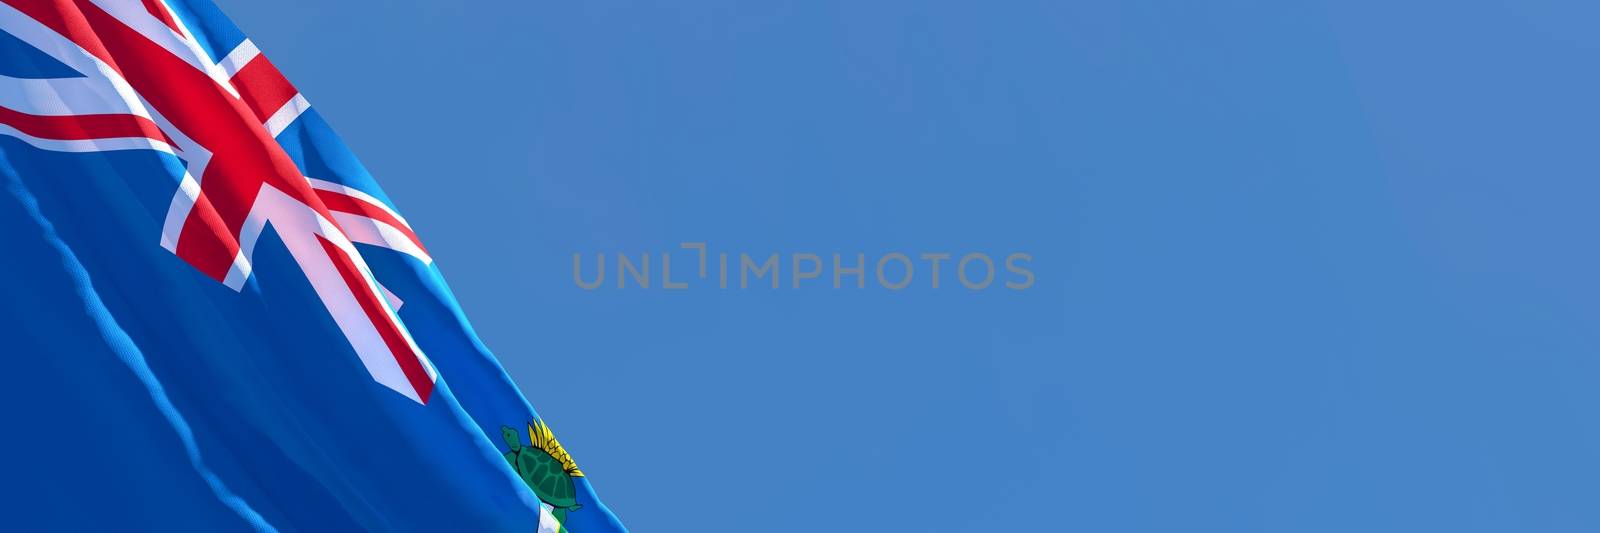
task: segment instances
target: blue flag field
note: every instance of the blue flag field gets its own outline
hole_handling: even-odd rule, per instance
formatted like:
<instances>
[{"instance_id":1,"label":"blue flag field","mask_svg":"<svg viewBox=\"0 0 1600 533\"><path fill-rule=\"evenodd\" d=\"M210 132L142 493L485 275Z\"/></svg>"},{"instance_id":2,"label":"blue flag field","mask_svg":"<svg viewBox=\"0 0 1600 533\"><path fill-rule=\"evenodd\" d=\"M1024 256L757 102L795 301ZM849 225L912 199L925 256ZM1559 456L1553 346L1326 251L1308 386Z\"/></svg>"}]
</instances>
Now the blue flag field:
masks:
<instances>
[{"instance_id":1,"label":"blue flag field","mask_svg":"<svg viewBox=\"0 0 1600 533\"><path fill-rule=\"evenodd\" d=\"M0 505L9 530L226 531L621 531L625 528L598 498L579 465L473 332L421 238L304 96L207 0L2 0L0 9L0 345L10 376L0 395L10 414L2 451L9 494Z\"/></svg>"}]
</instances>

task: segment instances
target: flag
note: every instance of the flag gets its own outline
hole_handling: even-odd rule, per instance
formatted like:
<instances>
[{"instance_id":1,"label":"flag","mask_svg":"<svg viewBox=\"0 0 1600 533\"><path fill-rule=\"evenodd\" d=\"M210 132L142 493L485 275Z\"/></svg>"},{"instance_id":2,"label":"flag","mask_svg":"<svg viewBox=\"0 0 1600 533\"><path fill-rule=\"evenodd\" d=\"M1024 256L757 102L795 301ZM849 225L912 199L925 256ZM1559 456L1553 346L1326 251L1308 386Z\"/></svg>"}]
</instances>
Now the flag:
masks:
<instances>
[{"instance_id":1,"label":"flag","mask_svg":"<svg viewBox=\"0 0 1600 533\"><path fill-rule=\"evenodd\" d=\"M622 531L622 525L596 495L583 471L470 328L417 233L307 100L209 0L0 0L0 353L7 375L0 396L7 412L0 454L9 495L0 501L5 530L294 531Z\"/></svg>"}]
</instances>

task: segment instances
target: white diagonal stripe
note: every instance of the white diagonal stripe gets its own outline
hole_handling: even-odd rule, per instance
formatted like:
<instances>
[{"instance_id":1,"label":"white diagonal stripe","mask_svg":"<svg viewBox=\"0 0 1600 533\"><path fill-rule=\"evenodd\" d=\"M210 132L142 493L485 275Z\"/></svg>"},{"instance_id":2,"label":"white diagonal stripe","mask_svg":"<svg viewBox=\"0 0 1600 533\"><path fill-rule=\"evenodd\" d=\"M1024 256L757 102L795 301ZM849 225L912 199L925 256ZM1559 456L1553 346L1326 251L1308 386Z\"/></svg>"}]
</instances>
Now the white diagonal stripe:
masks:
<instances>
[{"instance_id":1,"label":"white diagonal stripe","mask_svg":"<svg viewBox=\"0 0 1600 533\"><path fill-rule=\"evenodd\" d=\"M298 93L270 116L264 123L265 128L272 137L276 137L311 106L302 94Z\"/></svg>"},{"instance_id":2,"label":"white diagonal stripe","mask_svg":"<svg viewBox=\"0 0 1600 533\"><path fill-rule=\"evenodd\" d=\"M246 39L219 61L218 65L230 78L241 70L252 60L260 55L260 51L252 41Z\"/></svg>"}]
</instances>

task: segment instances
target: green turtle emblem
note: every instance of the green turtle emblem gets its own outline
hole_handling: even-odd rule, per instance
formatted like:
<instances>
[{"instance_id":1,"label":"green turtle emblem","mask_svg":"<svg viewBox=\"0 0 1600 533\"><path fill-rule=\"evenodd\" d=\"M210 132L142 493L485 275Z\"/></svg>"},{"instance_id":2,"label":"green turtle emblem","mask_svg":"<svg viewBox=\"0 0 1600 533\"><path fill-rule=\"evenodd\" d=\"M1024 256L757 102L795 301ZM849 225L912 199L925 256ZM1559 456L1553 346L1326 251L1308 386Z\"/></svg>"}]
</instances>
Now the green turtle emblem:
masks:
<instances>
[{"instance_id":1,"label":"green turtle emblem","mask_svg":"<svg viewBox=\"0 0 1600 533\"><path fill-rule=\"evenodd\" d=\"M512 468L542 502L553 507L551 514L560 522L565 523L567 513L578 510L583 506L577 502L574 478L583 476L574 461L555 438L547 425L540 420L534 419L527 425L531 445L524 445L518 431L509 426L502 426L503 437L510 449L504 456Z\"/></svg>"}]
</instances>

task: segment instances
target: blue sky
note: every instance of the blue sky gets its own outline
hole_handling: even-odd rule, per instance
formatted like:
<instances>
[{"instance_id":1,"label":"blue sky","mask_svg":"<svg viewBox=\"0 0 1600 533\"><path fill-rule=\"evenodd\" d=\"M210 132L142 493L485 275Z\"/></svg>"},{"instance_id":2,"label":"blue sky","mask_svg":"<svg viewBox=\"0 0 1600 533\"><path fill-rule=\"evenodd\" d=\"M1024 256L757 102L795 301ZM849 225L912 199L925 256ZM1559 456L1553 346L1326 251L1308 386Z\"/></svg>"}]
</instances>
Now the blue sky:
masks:
<instances>
[{"instance_id":1,"label":"blue sky","mask_svg":"<svg viewBox=\"0 0 1600 533\"><path fill-rule=\"evenodd\" d=\"M1600 526L1600 387L1597 221L1596 7L1579 1L1419 2L1144 1L854 2L249 2L218 2L344 135L425 240L477 328L622 518L638 531L956 530L1193 531L1588 531ZM581 290L571 282L571 254L668 252L688 240L739 253L1029 252L1038 282L1026 291L943 288L754 290Z\"/></svg>"}]
</instances>

